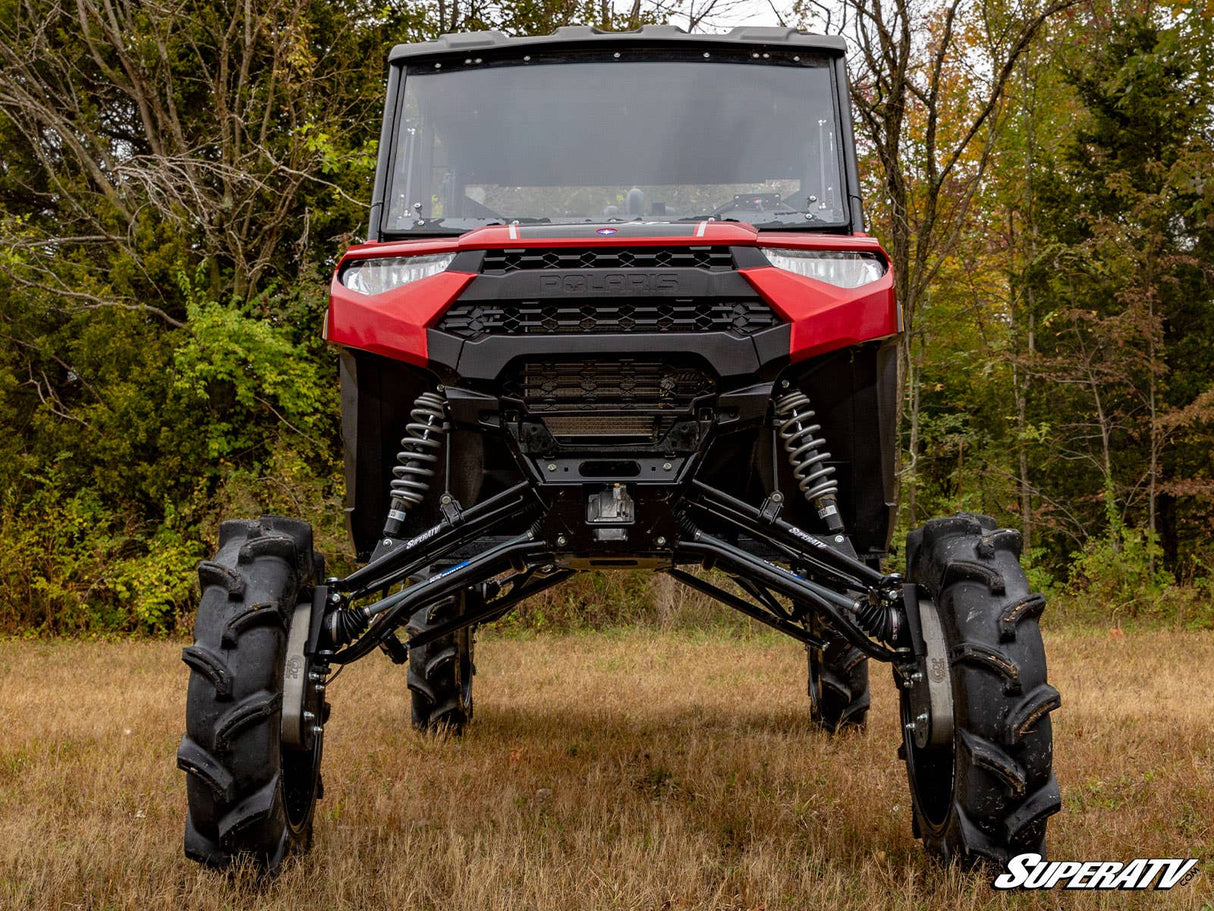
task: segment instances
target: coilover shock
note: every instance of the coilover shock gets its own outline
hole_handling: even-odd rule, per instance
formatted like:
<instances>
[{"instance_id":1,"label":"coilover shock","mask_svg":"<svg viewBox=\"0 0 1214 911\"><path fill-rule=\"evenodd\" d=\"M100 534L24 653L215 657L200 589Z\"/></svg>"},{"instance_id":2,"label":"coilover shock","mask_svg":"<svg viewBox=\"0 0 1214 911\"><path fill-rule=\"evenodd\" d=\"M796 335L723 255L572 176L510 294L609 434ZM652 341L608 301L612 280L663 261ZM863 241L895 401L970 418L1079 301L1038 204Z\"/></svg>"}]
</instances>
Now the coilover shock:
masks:
<instances>
[{"instance_id":1,"label":"coilover shock","mask_svg":"<svg viewBox=\"0 0 1214 911\"><path fill-rule=\"evenodd\" d=\"M417 396L410 414L411 420L406 426L405 436L401 440L401 449L396 455L397 465L392 468L391 501L383 537L396 537L402 527L407 511L422 502L429 490L444 438L449 428L446 418L446 399L439 393L428 391Z\"/></svg>"},{"instance_id":2,"label":"coilover shock","mask_svg":"<svg viewBox=\"0 0 1214 911\"><path fill-rule=\"evenodd\" d=\"M825 463L832 457L824 450L825 440L818 435L821 425L812 422L815 415L808 397L800 390L793 390L780 397L775 405L778 429L799 487L806 499L815 509L831 533L843 532L843 524L837 506L838 483L833 477L835 469Z\"/></svg>"}]
</instances>

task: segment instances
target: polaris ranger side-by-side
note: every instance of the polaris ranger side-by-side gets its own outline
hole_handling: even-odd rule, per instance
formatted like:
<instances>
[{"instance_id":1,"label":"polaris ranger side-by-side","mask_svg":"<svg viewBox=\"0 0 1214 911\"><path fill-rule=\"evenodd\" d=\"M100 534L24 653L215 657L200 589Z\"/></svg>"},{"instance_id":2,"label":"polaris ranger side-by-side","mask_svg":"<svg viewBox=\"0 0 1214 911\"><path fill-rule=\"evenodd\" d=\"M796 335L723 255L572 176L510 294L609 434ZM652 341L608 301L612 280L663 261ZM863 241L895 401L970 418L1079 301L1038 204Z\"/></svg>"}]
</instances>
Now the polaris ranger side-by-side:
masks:
<instances>
[{"instance_id":1,"label":"polaris ranger side-by-side","mask_svg":"<svg viewBox=\"0 0 1214 911\"><path fill-rule=\"evenodd\" d=\"M277 517L223 523L217 557L200 565L202 597L191 648L186 732L177 759L187 778L186 854L213 866L247 855L267 871L310 842L328 703L324 687L334 669L379 650L406 667L417 727L458 729L472 717L473 629L580 571L622 567L658 570L794 638L808 649L809 713L828 732L866 721L870 659L890 663L898 692L915 833L935 855L972 862L1043 851L1047 817L1059 809L1048 717L1060 698L1049 684L1037 619L1044 605L1019 568L1020 536L977 514L936 520L908 535L905 576L883 570L894 520L898 310L886 253L863 229L842 39L747 27L713 37L652 26L624 34L566 27L547 37L511 39L494 32L450 36L393 50L367 241L345 253L334 276L325 334L340 349L349 529L363 565L346 578L327 578L305 522Z\"/></svg>"}]
</instances>

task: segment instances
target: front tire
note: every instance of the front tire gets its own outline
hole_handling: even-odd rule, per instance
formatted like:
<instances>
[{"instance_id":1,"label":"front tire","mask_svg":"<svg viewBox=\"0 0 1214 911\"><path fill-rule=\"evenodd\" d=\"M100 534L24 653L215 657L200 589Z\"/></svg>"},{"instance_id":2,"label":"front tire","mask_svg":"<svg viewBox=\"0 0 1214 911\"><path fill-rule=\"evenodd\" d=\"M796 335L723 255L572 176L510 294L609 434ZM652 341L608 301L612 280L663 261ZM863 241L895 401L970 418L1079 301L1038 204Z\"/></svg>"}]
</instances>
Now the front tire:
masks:
<instances>
[{"instance_id":1,"label":"front tire","mask_svg":"<svg viewBox=\"0 0 1214 911\"><path fill-rule=\"evenodd\" d=\"M208 866L223 867L247 857L261 872L274 873L290 853L310 847L314 808L321 791L319 772L323 734L309 727L301 745L293 746L283 741L281 727L286 643L298 603L309 601L322 568L319 556L313 553L311 527L297 520L266 516L257 521L229 521L221 525L219 554L199 566L202 597L195 624L195 644L183 650L183 660L191 669L186 708L186 730L177 755L178 766L187 773L188 812L185 830L185 854ZM321 689L311 689L308 706L322 723L326 707Z\"/></svg>"},{"instance_id":2,"label":"front tire","mask_svg":"<svg viewBox=\"0 0 1214 911\"><path fill-rule=\"evenodd\" d=\"M1017 531L996 528L994 520L984 516L962 515L933 521L908 536L908 577L936 607L947 653L938 667L947 667L953 702L953 735L951 745L918 747L913 732L917 721L906 683L901 695L904 744L900 754L905 760L912 794L914 831L928 851L944 860L1005 865L1010 858L1025 851L1045 855L1046 821L1060 806L1059 789L1052 771L1052 734L1049 714L1061 704L1059 694L1046 680L1046 658L1037 620L1045 604L1041 595L1031 593L1019 562L1021 539Z\"/></svg>"}]
</instances>

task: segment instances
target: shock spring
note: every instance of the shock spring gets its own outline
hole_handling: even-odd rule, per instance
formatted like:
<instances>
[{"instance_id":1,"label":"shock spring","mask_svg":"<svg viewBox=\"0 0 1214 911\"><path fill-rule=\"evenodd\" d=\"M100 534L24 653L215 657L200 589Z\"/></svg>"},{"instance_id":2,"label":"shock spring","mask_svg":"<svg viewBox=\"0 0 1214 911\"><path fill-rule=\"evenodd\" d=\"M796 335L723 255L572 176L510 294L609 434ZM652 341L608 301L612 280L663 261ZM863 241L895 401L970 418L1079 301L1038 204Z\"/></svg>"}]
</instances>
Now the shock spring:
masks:
<instances>
[{"instance_id":1,"label":"shock spring","mask_svg":"<svg viewBox=\"0 0 1214 911\"><path fill-rule=\"evenodd\" d=\"M837 508L838 483L834 478L835 467L826 464L831 457L823 448L826 441L818 435L822 426L813 422L815 415L808 397L800 390L793 390L782 396L776 403L775 407L778 429L799 487L806 499L815 509L831 533L842 532L843 524Z\"/></svg>"},{"instance_id":2,"label":"shock spring","mask_svg":"<svg viewBox=\"0 0 1214 911\"><path fill-rule=\"evenodd\" d=\"M391 502L384 530L384 537L395 537L403 524L406 512L423 501L430 488L444 438L448 430L445 398L436 392L427 391L418 396L410 413L411 420L406 426L400 450L396 455L397 463L392 469L393 479L390 484Z\"/></svg>"}]
</instances>

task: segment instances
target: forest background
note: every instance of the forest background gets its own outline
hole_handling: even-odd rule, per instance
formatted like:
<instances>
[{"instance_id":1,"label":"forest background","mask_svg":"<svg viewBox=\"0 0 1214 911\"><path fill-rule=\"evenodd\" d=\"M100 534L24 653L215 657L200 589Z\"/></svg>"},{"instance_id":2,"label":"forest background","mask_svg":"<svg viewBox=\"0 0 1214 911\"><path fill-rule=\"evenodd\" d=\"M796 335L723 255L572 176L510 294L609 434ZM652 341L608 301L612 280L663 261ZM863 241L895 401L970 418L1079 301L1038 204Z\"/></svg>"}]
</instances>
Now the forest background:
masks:
<instances>
[{"instance_id":1,"label":"forest background","mask_svg":"<svg viewBox=\"0 0 1214 911\"><path fill-rule=\"evenodd\" d=\"M274 512L308 518L335 566L350 566L342 515L341 447L335 352L320 339L329 279L338 256L365 228L389 47L450 31L492 27L514 34L541 34L570 23L620 29L659 21L707 31L751 16L846 35L871 230L891 251L905 315L901 530L955 510L983 511L1024 532L1029 573L1060 615L1104 624L1214 625L1214 3L1047 0L801 0L787 7L748 0L637 0L626 7L593 0L386 0L0 0L0 633L173 633L188 628L197 593L193 565L211 551L220 519ZM662 594L637 575L586 581L524 611L523 622L585 624L653 619Z\"/></svg>"}]
</instances>

